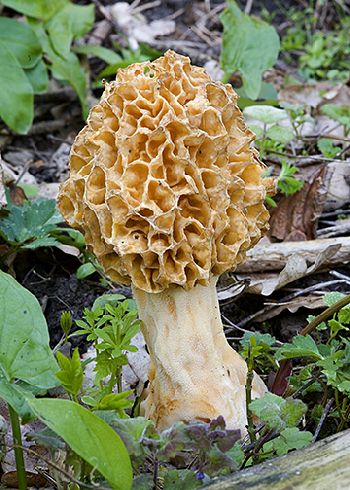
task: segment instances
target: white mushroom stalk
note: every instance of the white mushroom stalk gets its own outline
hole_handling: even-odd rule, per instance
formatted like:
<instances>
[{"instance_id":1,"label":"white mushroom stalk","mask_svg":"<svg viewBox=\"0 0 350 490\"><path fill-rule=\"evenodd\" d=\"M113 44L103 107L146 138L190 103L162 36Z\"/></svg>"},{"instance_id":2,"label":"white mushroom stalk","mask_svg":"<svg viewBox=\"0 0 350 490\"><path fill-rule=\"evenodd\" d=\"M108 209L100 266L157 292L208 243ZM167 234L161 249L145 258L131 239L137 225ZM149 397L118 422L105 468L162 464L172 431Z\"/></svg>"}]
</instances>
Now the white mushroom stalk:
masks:
<instances>
[{"instance_id":1,"label":"white mushroom stalk","mask_svg":"<svg viewBox=\"0 0 350 490\"><path fill-rule=\"evenodd\" d=\"M225 337L221 320L216 290L217 277L213 277L207 286L196 285L189 292L178 286L172 286L162 293L149 293L133 287L133 291L143 323L143 333L150 351L151 360L150 377L150 384L147 397L143 404L144 415L155 420L157 426L162 430L180 419L188 421L196 419L208 422L220 415L224 417L229 428L240 428L243 433L247 424L245 400L246 364L239 354L231 348ZM256 374L253 381L252 398L261 397L267 388Z\"/></svg>"},{"instance_id":2,"label":"white mushroom stalk","mask_svg":"<svg viewBox=\"0 0 350 490\"><path fill-rule=\"evenodd\" d=\"M201 419L206 420L223 415L229 427L243 429L246 423L245 392L245 362L230 347L224 337L215 290L216 278L225 271L231 270L244 260L246 251L256 243L268 226L269 214L263 203L272 182L261 177L264 167L251 145L254 135L246 126L236 102L237 96L231 86L212 81L203 69L191 65L189 59L170 51L155 61L132 65L118 72L115 81L107 84L100 103L91 110L87 125L78 135L73 145L70 158L70 177L60 188L59 207L67 222L84 233L87 245L94 253L109 277L117 282L132 285L143 324L143 330L152 359L149 393L143 405L146 415L163 428L177 420ZM252 395L259 396L267 389L256 375Z\"/></svg>"}]
</instances>

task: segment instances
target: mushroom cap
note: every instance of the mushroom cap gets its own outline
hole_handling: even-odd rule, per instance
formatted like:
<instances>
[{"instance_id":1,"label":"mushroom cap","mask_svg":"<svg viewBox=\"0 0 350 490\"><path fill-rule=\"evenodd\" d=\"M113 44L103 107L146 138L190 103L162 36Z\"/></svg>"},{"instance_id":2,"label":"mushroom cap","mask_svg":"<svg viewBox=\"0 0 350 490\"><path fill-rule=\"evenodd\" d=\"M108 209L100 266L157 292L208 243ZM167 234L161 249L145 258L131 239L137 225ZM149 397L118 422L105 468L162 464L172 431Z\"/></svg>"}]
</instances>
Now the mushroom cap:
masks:
<instances>
[{"instance_id":1,"label":"mushroom cap","mask_svg":"<svg viewBox=\"0 0 350 490\"><path fill-rule=\"evenodd\" d=\"M107 83L100 103L91 109L87 124L75 139L70 156L70 177L60 188L59 207L68 224L84 233L87 244L112 280L125 284L133 283L136 287L148 292L160 292L174 284L188 289L197 284L207 285L212 274L217 275L234 268L244 260L245 252L256 243L267 228L269 214L264 205L267 185L261 175L265 167L259 160L256 150L250 147L254 135L246 126L237 104L237 95L230 85L212 81L204 69L191 65L188 58L167 50L164 56L152 62L138 63L118 71L115 82Z\"/></svg>"}]
</instances>

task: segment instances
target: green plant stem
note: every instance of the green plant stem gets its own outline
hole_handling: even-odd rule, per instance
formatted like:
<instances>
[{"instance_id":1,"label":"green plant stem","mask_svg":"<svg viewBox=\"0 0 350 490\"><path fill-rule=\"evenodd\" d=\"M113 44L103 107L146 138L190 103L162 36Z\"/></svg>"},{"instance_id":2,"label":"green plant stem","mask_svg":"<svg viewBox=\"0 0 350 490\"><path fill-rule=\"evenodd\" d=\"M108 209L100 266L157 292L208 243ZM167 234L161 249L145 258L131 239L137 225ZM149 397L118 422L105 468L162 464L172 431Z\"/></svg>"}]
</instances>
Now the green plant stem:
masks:
<instances>
[{"instance_id":1,"label":"green plant stem","mask_svg":"<svg viewBox=\"0 0 350 490\"><path fill-rule=\"evenodd\" d=\"M346 424L347 424L350 414L350 403L349 403L344 415L342 418L341 422L338 428L337 432L342 432L340 431L344 430Z\"/></svg>"},{"instance_id":2,"label":"green plant stem","mask_svg":"<svg viewBox=\"0 0 350 490\"><path fill-rule=\"evenodd\" d=\"M22 445L21 431L19 418L15 410L8 404L8 407L13 436L14 448L16 465L18 486L19 490L27 490L27 481L25 467Z\"/></svg>"},{"instance_id":3,"label":"green plant stem","mask_svg":"<svg viewBox=\"0 0 350 490\"><path fill-rule=\"evenodd\" d=\"M347 295L331 306L319 315L306 326L302 329L299 335L307 335L317 328L317 326L331 317L343 307L350 303L350 295Z\"/></svg>"}]
</instances>

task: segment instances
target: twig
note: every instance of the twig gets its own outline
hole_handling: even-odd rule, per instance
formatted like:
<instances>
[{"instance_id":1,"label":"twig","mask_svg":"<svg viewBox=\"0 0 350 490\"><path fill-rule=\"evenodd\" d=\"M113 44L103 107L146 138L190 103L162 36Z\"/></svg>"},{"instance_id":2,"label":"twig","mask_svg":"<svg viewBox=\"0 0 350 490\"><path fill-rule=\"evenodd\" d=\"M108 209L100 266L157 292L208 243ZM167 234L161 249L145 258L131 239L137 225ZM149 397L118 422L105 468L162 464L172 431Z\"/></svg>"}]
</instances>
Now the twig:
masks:
<instances>
[{"instance_id":1,"label":"twig","mask_svg":"<svg viewBox=\"0 0 350 490\"><path fill-rule=\"evenodd\" d=\"M332 397L327 403L324 409L318 424L315 431L313 438L313 443L315 443L322 427L324 422L328 415L331 409L334 402L334 400Z\"/></svg>"},{"instance_id":2,"label":"twig","mask_svg":"<svg viewBox=\"0 0 350 490\"><path fill-rule=\"evenodd\" d=\"M253 0L247 0L244 11L245 14L248 15L250 14L253 4Z\"/></svg>"},{"instance_id":3,"label":"twig","mask_svg":"<svg viewBox=\"0 0 350 490\"><path fill-rule=\"evenodd\" d=\"M326 287L341 283L348 283L350 279L342 279L327 281L321 284L312 285L307 288L300 290L285 297L280 300L276 303L266 306L260 310L242 320L235 325L237 329L241 329L253 320L260 315L265 313L268 311L273 310L277 305L285 303L297 297L313 291L317 290L321 287ZM227 321L226 317L224 321Z\"/></svg>"},{"instance_id":4,"label":"twig","mask_svg":"<svg viewBox=\"0 0 350 490\"><path fill-rule=\"evenodd\" d=\"M350 295L347 295L328 308L303 328L299 334L305 336L315 330L318 325L327 320L331 317L338 311L345 306L350 303Z\"/></svg>"}]
</instances>

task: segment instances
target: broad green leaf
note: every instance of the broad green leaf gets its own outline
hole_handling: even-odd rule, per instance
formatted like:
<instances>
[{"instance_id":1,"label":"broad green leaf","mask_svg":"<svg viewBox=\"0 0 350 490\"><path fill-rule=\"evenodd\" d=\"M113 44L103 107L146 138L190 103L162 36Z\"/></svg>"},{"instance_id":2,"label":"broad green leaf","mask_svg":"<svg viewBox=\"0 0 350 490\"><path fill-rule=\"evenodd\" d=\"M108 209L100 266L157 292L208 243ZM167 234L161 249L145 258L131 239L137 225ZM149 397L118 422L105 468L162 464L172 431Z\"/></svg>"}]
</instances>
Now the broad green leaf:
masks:
<instances>
[{"instance_id":1,"label":"broad green leaf","mask_svg":"<svg viewBox=\"0 0 350 490\"><path fill-rule=\"evenodd\" d=\"M45 238L40 238L36 239L30 243L22 245L21 248L28 249L35 249L43 247L49 247L56 246L60 245L60 242L51 237L43 237Z\"/></svg>"},{"instance_id":2,"label":"broad green leaf","mask_svg":"<svg viewBox=\"0 0 350 490\"><path fill-rule=\"evenodd\" d=\"M74 246L80 249L85 248L85 241L84 237L80 231L74 229L61 227L57 227L50 235L54 237L61 243Z\"/></svg>"},{"instance_id":3,"label":"broad green leaf","mask_svg":"<svg viewBox=\"0 0 350 490\"><path fill-rule=\"evenodd\" d=\"M241 345L245 347L248 347L250 340L251 337L255 337L256 345L260 345L262 344L271 347L276 343L276 339L275 337L270 335L271 334L263 334L259 332L246 332L243 336L243 337L240 341Z\"/></svg>"},{"instance_id":4,"label":"broad green leaf","mask_svg":"<svg viewBox=\"0 0 350 490\"><path fill-rule=\"evenodd\" d=\"M0 336L1 340L0 349L0 367L9 382L17 379L39 388L46 389L58 385L54 373L59 369L49 346L49 336L46 321L36 297L9 275L0 271Z\"/></svg>"},{"instance_id":5,"label":"broad green leaf","mask_svg":"<svg viewBox=\"0 0 350 490\"><path fill-rule=\"evenodd\" d=\"M339 147L333 145L333 140L324 138L320 138L317 142L317 147L326 158L335 158L337 155L341 150Z\"/></svg>"},{"instance_id":6,"label":"broad green leaf","mask_svg":"<svg viewBox=\"0 0 350 490\"><path fill-rule=\"evenodd\" d=\"M89 276L96 272L96 267L90 262L83 264L77 269L76 274L77 278L80 280L84 279Z\"/></svg>"},{"instance_id":7,"label":"broad green leaf","mask_svg":"<svg viewBox=\"0 0 350 490\"><path fill-rule=\"evenodd\" d=\"M0 66L4 68L0 71L0 116L7 125L14 131L21 134L27 133L32 124L34 113L33 102L34 104L33 90L29 81L19 63L13 54L1 40L0 42Z\"/></svg>"},{"instance_id":8,"label":"broad green leaf","mask_svg":"<svg viewBox=\"0 0 350 490\"><path fill-rule=\"evenodd\" d=\"M0 3L15 10L28 16L45 20L48 20L66 4L68 0L0 0Z\"/></svg>"},{"instance_id":9,"label":"broad green leaf","mask_svg":"<svg viewBox=\"0 0 350 490\"><path fill-rule=\"evenodd\" d=\"M293 140L295 137L294 131L290 128L283 126L278 125L274 125L268 129L266 134L268 138L284 144L286 144Z\"/></svg>"},{"instance_id":10,"label":"broad green leaf","mask_svg":"<svg viewBox=\"0 0 350 490\"><path fill-rule=\"evenodd\" d=\"M74 53L70 52L66 59L56 56L51 58L52 63L51 70L54 77L59 80L67 81L77 93L80 100L84 117L86 117L88 113L88 107L86 102L87 88L86 74L83 68L80 64L78 57Z\"/></svg>"},{"instance_id":11,"label":"broad green leaf","mask_svg":"<svg viewBox=\"0 0 350 490\"><path fill-rule=\"evenodd\" d=\"M131 490L132 482L132 470L129 455L122 441L109 425L97 416L81 406L68 400L52 399L35 399L29 403L38 417L51 429L64 439L71 449L85 460L95 469L101 473L115 490Z\"/></svg>"},{"instance_id":12,"label":"broad green leaf","mask_svg":"<svg viewBox=\"0 0 350 490\"><path fill-rule=\"evenodd\" d=\"M139 417L127 419L122 419L117 416L115 412L111 411L101 411L99 412L95 412L98 416L108 423L117 433L121 438L127 449L129 454L133 457L139 457L143 454L144 450L142 443L143 438L148 436L151 434L156 434L154 424L151 420L148 420L143 417Z\"/></svg>"},{"instance_id":13,"label":"broad green leaf","mask_svg":"<svg viewBox=\"0 0 350 490\"><path fill-rule=\"evenodd\" d=\"M51 45L50 40L45 30L43 22L33 18L28 18L30 19L27 19L29 25L35 33L37 37L44 52L49 55L50 59L51 57L56 55Z\"/></svg>"},{"instance_id":14,"label":"broad green leaf","mask_svg":"<svg viewBox=\"0 0 350 490\"><path fill-rule=\"evenodd\" d=\"M23 183L19 182L18 185L24 192L26 197L28 198L32 198L36 197L39 191L39 186L36 184L31 184Z\"/></svg>"},{"instance_id":15,"label":"broad green leaf","mask_svg":"<svg viewBox=\"0 0 350 490\"><path fill-rule=\"evenodd\" d=\"M250 17L242 12L234 0L228 0L228 6L220 16L224 29L221 54L220 60L221 66L225 73L226 81L234 71L239 71L242 76L244 89L248 97L255 100L259 94L261 86L263 72L268 69L272 68L277 59L280 47L279 37L274 27L270 26L262 20Z\"/></svg>"},{"instance_id":16,"label":"broad green leaf","mask_svg":"<svg viewBox=\"0 0 350 490\"><path fill-rule=\"evenodd\" d=\"M53 46L57 54L65 58L68 58L72 41L77 38L82 36L91 30L94 22L94 6L92 3L84 6L69 3L49 21L47 30Z\"/></svg>"},{"instance_id":17,"label":"broad green leaf","mask_svg":"<svg viewBox=\"0 0 350 490\"><path fill-rule=\"evenodd\" d=\"M305 431L300 431L296 426L291 428L287 428L281 431L280 435L275 439L269 442L264 445L264 451L268 452L272 450L276 451L277 456L286 455L290 450L297 449L301 449L309 445L312 441L313 436L311 432Z\"/></svg>"},{"instance_id":18,"label":"broad green leaf","mask_svg":"<svg viewBox=\"0 0 350 490\"><path fill-rule=\"evenodd\" d=\"M340 292L335 291L327 293L323 296L323 300L325 304L325 305L329 307L333 305L345 297L345 294L344 294Z\"/></svg>"},{"instance_id":19,"label":"broad green leaf","mask_svg":"<svg viewBox=\"0 0 350 490\"><path fill-rule=\"evenodd\" d=\"M122 59L118 54L111 50L98 45L85 45L81 46L77 46L72 49L77 53L94 56L101 59L110 65L119 63Z\"/></svg>"},{"instance_id":20,"label":"broad green leaf","mask_svg":"<svg viewBox=\"0 0 350 490\"><path fill-rule=\"evenodd\" d=\"M32 398L33 396L31 392L16 384L12 383L7 379L2 370L0 365L0 398L6 401L17 413L21 418L23 423L25 423L33 417L33 413L27 402L27 398Z\"/></svg>"},{"instance_id":21,"label":"broad green leaf","mask_svg":"<svg viewBox=\"0 0 350 490\"><path fill-rule=\"evenodd\" d=\"M268 125L275 124L280 121L288 119L288 114L284 109L280 109L269 105L252 105L245 108L243 112L246 118L256 120Z\"/></svg>"},{"instance_id":22,"label":"broad green leaf","mask_svg":"<svg viewBox=\"0 0 350 490\"><path fill-rule=\"evenodd\" d=\"M276 351L276 359L290 359L298 357L310 357L311 359L318 360L323 359L314 340L309 334L305 336L295 336L292 341L292 343L286 343Z\"/></svg>"},{"instance_id":23,"label":"broad green leaf","mask_svg":"<svg viewBox=\"0 0 350 490\"><path fill-rule=\"evenodd\" d=\"M58 244L56 240L48 236L51 230L55 229L57 223L61 223L62 217L57 211L55 201L50 199L42 199L34 202L27 201L20 205L11 205L9 215L0 221L0 233L6 241L15 245L22 245L28 248L37 248L40 246L50 246ZM30 241L32 243L25 243Z\"/></svg>"},{"instance_id":24,"label":"broad green leaf","mask_svg":"<svg viewBox=\"0 0 350 490\"><path fill-rule=\"evenodd\" d=\"M250 409L259 419L267 424L269 428L280 431L288 427L293 427L297 425L307 409L306 405L300 400L289 398L285 399L277 395L268 392L261 398L252 401L249 406Z\"/></svg>"},{"instance_id":25,"label":"broad green leaf","mask_svg":"<svg viewBox=\"0 0 350 490\"><path fill-rule=\"evenodd\" d=\"M43 60L41 58L34 67L30 69L25 70L25 73L29 80L32 86L34 94L38 94L44 93L47 91L48 87L49 80L46 66Z\"/></svg>"},{"instance_id":26,"label":"broad green leaf","mask_svg":"<svg viewBox=\"0 0 350 490\"><path fill-rule=\"evenodd\" d=\"M348 129L350 129L350 107L347 105L326 104L321 107L321 112L326 115L327 115L332 119L338 122L343 125Z\"/></svg>"},{"instance_id":27,"label":"broad green leaf","mask_svg":"<svg viewBox=\"0 0 350 490\"><path fill-rule=\"evenodd\" d=\"M41 46L33 30L26 24L10 18L0 17L0 41L6 45L7 49L11 51L18 61L22 68L33 68L38 62L41 56L42 52ZM4 67L7 65L1 65Z\"/></svg>"}]
</instances>

